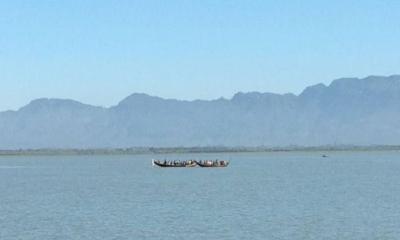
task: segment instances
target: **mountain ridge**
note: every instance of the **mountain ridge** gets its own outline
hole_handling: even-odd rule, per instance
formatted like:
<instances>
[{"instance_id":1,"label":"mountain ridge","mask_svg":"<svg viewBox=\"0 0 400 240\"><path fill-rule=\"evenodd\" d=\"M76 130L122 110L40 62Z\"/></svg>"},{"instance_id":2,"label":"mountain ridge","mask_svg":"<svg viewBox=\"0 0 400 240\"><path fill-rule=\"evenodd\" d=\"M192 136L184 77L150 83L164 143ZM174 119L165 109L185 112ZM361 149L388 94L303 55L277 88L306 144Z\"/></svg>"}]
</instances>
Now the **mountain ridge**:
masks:
<instances>
[{"instance_id":1,"label":"mountain ridge","mask_svg":"<svg viewBox=\"0 0 400 240\"><path fill-rule=\"evenodd\" d=\"M152 146L156 147L191 146L285 146L293 145L310 146L337 144L361 145L378 144L396 145L400 143L400 88L400 75L385 76L371 76L364 78L343 78L332 81L329 85L319 84L307 87L298 95L290 93L283 94L252 92L238 92L229 99L222 98L210 100L190 100L167 99L142 93L135 93L128 96L112 107L93 106L69 99L43 98L37 99L15 111L0 111L0 149L41 148L88 148Z\"/></svg>"},{"instance_id":2,"label":"mountain ridge","mask_svg":"<svg viewBox=\"0 0 400 240\"><path fill-rule=\"evenodd\" d=\"M15 112L20 110L32 104L36 104L38 102L46 102L50 103L59 102L68 102L87 106L103 108L107 109L115 107L123 103L132 99L145 99L154 101L156 100L186 102L192 103L193 102L209 102L221 100L226 100L231 101L243 96L250 96L254 97L256 94L260 97L267 96L283 96L281 97L289 96L300 97L309 91L320 90L318 91L324 90L331 87L336 87L341 84L345 82L354 81L358 82L362 81L366 82L372 80L372 82L382 81L383 79L387 83L388 79L392 85L394 81L398 83L400 82L400 74L394 74L386 77L378 75L371 75L364 78L339 78L332 81L329 85L325 85L324 83L320 83L306 87L303 91L298 94L291 93L287 93L279 94L281 93L263 92L256 91L244 92L240 91L236 93L230 98L218 97L220 98L206 100L204 99L184 100L176 98L165 98L144 93L133 93L123 99L115 105L108 107L106 107L84 103L73 99L65 98L46 98L46 97L34 99L27 104L23 106L16 110L8 110L0 111L0 113L11 111L11 112Z\"/></svg>"}]
</instances>

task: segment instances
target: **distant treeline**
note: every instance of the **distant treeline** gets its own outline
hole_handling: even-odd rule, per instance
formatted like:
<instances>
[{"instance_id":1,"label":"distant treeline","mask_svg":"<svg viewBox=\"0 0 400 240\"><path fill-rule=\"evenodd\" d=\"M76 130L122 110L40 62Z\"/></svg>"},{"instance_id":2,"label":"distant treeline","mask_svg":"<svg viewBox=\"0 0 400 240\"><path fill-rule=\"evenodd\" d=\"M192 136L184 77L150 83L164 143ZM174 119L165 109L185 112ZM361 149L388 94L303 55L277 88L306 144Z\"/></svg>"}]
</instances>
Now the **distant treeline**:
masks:
<instances>
[{"instance_id":1,"label":"distant treeline","mask_svg":"<svg viewBox=\"0 0 400 240\"><path fill-rule=\"evenodd\" d=\"M120 155L127 154L125 155L140 154L165 154L188 153L219 153L232 152L230 153L239 152L278 152L301 151L375 151L396 150L400 150L400 145L384 145L358 146L344 145L342 146L314 146L310 147L298 146L276 147L267 147L263 146L255 147L221 147L217 146L203 147L144 147L118 148L84 149L30 149L8 150L0 150L0 155L67 155Z\"/></svg>"}]
</instances>

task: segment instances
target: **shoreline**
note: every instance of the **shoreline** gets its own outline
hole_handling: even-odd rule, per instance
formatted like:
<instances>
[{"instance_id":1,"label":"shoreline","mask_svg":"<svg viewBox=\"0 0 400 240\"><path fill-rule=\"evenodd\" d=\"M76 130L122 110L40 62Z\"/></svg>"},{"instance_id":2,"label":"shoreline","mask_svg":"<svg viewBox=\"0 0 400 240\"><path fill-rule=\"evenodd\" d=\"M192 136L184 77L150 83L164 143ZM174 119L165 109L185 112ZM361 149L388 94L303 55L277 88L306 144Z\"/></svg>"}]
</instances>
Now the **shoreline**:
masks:
<instances>
[{"instance_id":1,"label":"shoreline","mask_svg":"<svg viewBox=\"0 0 400 240\"><path fill-rule=\"evenodd\" d=\"M285 152L319 152L348 151L400 151L400 145L376 145L372 146L322 146L302 147L298 146L286 147L164 147L144 147L122 148L109 148L87 149L40 149L29 149L7 150L0 150L0 156L39 156L43 155L46 156L69 155L130 155L153 154L177 154L200 153L240 153Z\"/></svg>"}]
</instances>

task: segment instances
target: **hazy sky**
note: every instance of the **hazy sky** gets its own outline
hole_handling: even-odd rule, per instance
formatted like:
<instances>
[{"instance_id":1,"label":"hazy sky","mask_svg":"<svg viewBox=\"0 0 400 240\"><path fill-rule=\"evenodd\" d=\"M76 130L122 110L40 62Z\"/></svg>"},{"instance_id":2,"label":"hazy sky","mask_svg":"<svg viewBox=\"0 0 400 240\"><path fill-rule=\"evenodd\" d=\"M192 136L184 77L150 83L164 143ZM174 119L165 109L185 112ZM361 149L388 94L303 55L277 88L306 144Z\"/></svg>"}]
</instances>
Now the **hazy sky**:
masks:
<instances>
[{"instance_id":1,"label":"hazy sky","mask_svg":"<svg viewBox=\"0 0 400 240\"><path fill-rule=\"evenodd\" d=\"M236 91L287 92L300 93L306 86L322 82L327 83L336 78L352 76L363 77L370 75L388 75L400 73L400 0L328 1L254 1L172 1L133 1L70 0L36 1L0 1L0 110L17 109L34 98L45 97L70 98L91 104L107 106L112 105L133 92L142 92L163 97L185 99L210 99L222 96L230 98Z\"/></svg>"}]
</instances>

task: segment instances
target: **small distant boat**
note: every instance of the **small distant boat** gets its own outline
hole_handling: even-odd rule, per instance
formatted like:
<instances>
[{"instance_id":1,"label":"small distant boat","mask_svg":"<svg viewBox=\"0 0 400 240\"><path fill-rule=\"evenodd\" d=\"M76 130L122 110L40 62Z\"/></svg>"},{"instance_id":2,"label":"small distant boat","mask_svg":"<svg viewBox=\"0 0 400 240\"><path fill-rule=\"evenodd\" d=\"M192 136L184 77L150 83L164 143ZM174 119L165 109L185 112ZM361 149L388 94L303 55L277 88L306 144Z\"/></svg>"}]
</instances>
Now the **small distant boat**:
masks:
<instances>
[{"instance_id":1,"label":"small distant boat","mask_svg":"<svg viewBox=\"0 0 400 240\"><path fill-rule=\"evenodd\" d=\"M153 166L155 165L161 167L194 167L197 165L195 161L191 160L187 161L166 161L154 160L153 158L152 162Z\"/></svg>"},{"instance_id":2,"label":"small distant boat","mask_svg":"<svg viewBox=\"0 0 400 240\"><path fill-rule=\"evenodd\" d=\"M324 158L329 157L327 155L323 154L322 157Z\"/></svg>"},{"instance_id":3,"label":"small distant boat","mask_svg":"<svg viewBox=\"0 0 400 240\"><path fill-rule=\"evenodd\" d=\"M205 160L207 161L195 161L198 166L203 167L227 167L229 165L229 161L223 160L217 160L213 161L209 160Z\"/></svg>"}]
</instances>

